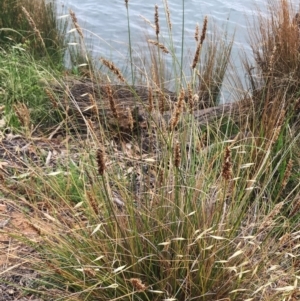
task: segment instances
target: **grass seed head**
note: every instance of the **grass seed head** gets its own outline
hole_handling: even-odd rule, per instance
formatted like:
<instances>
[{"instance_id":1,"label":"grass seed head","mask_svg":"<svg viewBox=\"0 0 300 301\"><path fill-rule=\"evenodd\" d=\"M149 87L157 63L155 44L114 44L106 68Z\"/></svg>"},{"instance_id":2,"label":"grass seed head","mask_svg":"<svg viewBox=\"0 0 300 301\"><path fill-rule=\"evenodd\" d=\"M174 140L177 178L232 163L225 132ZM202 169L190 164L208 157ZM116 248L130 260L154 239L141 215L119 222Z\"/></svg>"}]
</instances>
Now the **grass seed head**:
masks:
<instances>
[{"instance_id":1,"label":"grass seed head","mask_svg":"<svg viewBox=\"0 0 300 301\"><path fill-rule=\"evenodd\" d=\"M95 198L90 191L87 191L87 196L89 203L91 206L95 214L97 215L99 214L99 210L96 199Z\"/></svg>"},{"instance_id":2,"label":"grass seed head","mask_svg":"<svg viewBox=\"0 0 300 301\"><path fill-rule=\"evenodd\" d=\"M170 12L168 4L168 1L165 2L166 6L166 15L167 23L169 27L170 30L172 30L172 25L170 16Z\"/></svg>"},{"instance_id":3,"label":"grass seed head","mask_svg":"<svg viewBox=\"0 0 300 301\"><path fill-rule=\"evenodd\" d=\"M116 105L113 95L112 89L110 85L107 85L106 88L106 90L109 102L110 108L113 114L113 116L115 119L119 119L119 115L117 111Z\"/></svg>"},{"instance_id":4,"label":"grass seed head","mask_svg":"<svg viewBox=\"0 0 300 301\"><path fill-rule=\"evenodd\" d=\"M155 23L155 30L157 38L158 38L159 33L160 31L159 18L158 9L158 5L155 5L155 17L154 15Z\"/></svg>"},{"instance_id":5,"label":"grass seed head","mask_svg":"<svg viewBox=\"0 0 300 301\"><path fill-rule=\"evenodd\" d=\"M28 22L32 28L38 39L42 44L44 49L46 49L46 47L43 39L39 30L38 30L36 25L34 21L28 12L25 7L22 6L22 10L25 15L26 18Z\"/></svg>"},{"instance_id":6,"label":"grass seed head","mask_svg":"<svg viewBox=\"0 0 300 301\"><path fill-rule=\"evenodd\" d=\"M133 131L134 126L134 122L131 109L129 108L131 107L127 107L126 109L128 118L128 122L130 131Z\"/></svg>"},{"instance_id":7,"label":"grass seed head","mask_svg":"<svg viewBox=\"0 0 300 301\"><path fill-rule=\"evenodd\" d=\"M120 70L110 61L103 58L100 59L100 60L103 64L104 65L109 69L110 69L110 71L116 75L121 82L125 82L125 79Z\"/></svg>"},{"instance_id":8,"label":"grass seed head","mask_svg":"<svg viewBox=\"0 0 300 301\"><path fill-rule=\"evenodd\" d=\"M145 291L147 288L147 286L146 285L142 283L141 279L137 278L132 278L129 280L136 291L141 292Z\"/></svg>"},{"instance_id":9,"label":"grass seed head","mask_svg":"<svg viewBox=\"0 0 300 301\"><path fill-rule=\"evenodd\" d=\"M208 19L206 15L204 19L202 31L200 39L200 44L202 45L205 39L207 30Z\"/></svg>"},{"instance_id":10,"label":"grass seed head","mask_svg":"<svg viewBox=\"0 0 300 301\"><path fill-rule=\"evenodd\" d=\"M45 94L46 93L54 108L57 108L58 106L58 104L54 96L50 90L46 88L45 90Z\"/></svg>"},{"instance_id":11,"label":"grass seed head","mask_svg":"<svg viewBox=\"0 0 300 301\"><path fill-rule=\"evenodd\" d=\"M178 141L175 143L174 154L174 164L177 169L180 167L181 159L181 154L180 145Z\"/></svg>"},{"instance_id":12,"label":"grass seed head","mask_svg":"<svg viewBox=\"0 0 300 301\"><path fill-rule=\"evenodd\" d=\"M168 54L169 52L169 51L163 44L158 42L154 40L149 39L148 42L148 43L152 44L156 46L160 49L165 53Z\"/></svg>"},{"instance_id":13,"label":"grass seed head","mask_svg":"<svg viewBox=\"0 0 300 301\"><path fill-rule=\"evenodd\" d=\"M184 89L182 89L179 96L178 102L177 102L175 110L171 120L170 129L173 131L177 125L179 121L180 116L183 110L183 105L185 97L185 93Z\"/></svg>"},{"instance_id":14,"label":"grass seed head","mask_svg":"<svg viewBox=\"0 0 300 301\"><path fill-rule=\"evenodd\" d=\"M199 25L197 22L195 30L195 34L194 37L196 42L199 42Z\"/></svg>"},{"instance_id":15,"label":"grass seed head","mask_svg":"<svg viewBox=\"0 0 300 301\"><path fill-rule=\"evenodd\" d=\"M227 181L231 179L232 177L232 168L231 155L231 151L229 147L227 146L225 150L224 157L224 159L222 169L222 177Z\"/></svg>"},{"instance_id":16,"label":"grass seed head","mask_svg":"<svg viewBox=\"0 0 300 301\"><path fill-rule=\"evenodd\" d=\"M75 14L71 9L69 12L73 23L77 32L78 32L79 36L83 39L83 33L81 27L79 26L77 18Z\"/></svg>"},{"instance_id":17,"label":"grass seed head","mask_svg":"<svg viewBox=\"0 0 300 301\"><path fill-rule=\"evenodd\" d=\"M100 148L97 150L96 157L98 169L98 174L101 176L103 176L104 172L106 168L105 163L105 153L103 149L101 148Z\"/></svg>"},{"instance_id":18,"label":"grass seed head","mask_svg":"<svg viewBox=\"0 0 300 301\"><path fill-rule=\"evenodd\" d=\"M282 188L284 189L286 186L290 178L292 170L293 165L293 161L290 159L287 164L284 175L282 183Z\"/></svg>"}]
</instances>

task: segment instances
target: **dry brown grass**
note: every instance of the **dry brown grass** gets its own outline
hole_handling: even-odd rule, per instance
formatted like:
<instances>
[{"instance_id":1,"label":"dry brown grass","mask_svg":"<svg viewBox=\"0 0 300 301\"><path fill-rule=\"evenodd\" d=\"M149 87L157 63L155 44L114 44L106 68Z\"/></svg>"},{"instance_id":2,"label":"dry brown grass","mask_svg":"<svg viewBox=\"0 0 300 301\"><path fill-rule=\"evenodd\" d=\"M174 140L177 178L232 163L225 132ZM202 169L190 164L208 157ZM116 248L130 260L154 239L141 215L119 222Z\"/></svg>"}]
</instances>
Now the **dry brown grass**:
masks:
<instances>
[{"instance_id":1,"label":"dry brown grass","mask_svg":"<svg viewBox=\"0 0 300 301\"><path fill-rule=\"evenodd\" d=\"M253 67L250 62L245 61L245 67L249 76L255 109L257 113L257 119L262 120L260 128L266 135L268 139L274 139L274 130L278 132L283 123L297 113L297 94L300 89L300 63L299 59L300 41L300 29L299 16L293 8L288 0L282 0L278 1L268 0L270 18L266 18L261 14L259 17L254 29L250 34L252 48L255 58L256 66Z\"/></svg>"}]
</instances>

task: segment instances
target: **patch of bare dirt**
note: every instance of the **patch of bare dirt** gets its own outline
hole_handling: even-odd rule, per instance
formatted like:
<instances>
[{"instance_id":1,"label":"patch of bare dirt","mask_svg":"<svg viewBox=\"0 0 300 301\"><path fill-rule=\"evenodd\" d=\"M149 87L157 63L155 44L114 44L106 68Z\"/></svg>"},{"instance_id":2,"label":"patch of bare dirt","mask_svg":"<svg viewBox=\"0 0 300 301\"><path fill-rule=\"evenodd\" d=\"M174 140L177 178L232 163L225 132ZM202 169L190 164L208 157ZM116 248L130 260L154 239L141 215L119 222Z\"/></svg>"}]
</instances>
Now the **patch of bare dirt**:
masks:
<instances>
[{"instance_id":1,"label":"patch of bare dirt","mask_svg":"<svg viewBox=\"0 0 300 301\"><path fill-rule=\"evenodd\" d=\"M19 212L9 204L9 201L5 199L0 199L0 301L28 301L43 301L43 299L37 298L31 293L29 292L32 287L33 289L34 281L40 276L31 268L30 261L34 255L34 250L20 242L20 240L14 239L12 234L14 233L19 236L24 236L31 239L36 240L38 239L38 233L28 222L23 213Z\"/></svg>"}]
</instances>

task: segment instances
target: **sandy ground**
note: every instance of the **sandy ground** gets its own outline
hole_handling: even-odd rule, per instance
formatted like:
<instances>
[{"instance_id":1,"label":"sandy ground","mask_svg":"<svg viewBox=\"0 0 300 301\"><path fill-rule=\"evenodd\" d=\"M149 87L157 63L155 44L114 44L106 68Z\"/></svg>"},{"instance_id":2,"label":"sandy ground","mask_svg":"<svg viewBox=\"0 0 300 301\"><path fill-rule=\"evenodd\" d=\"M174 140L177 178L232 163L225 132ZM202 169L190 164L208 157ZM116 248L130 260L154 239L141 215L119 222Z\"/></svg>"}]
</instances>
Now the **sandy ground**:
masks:
<instances>
[{"instance_id":1,"label":"sandy ground","mask_svg":"<svg viewBox=\"0 0 300 301\"><path fill-rule=\"evenodd\" d=\"M31 239L38 239L38 235L34 229L26 220L23 214L15 209L7 199L0 199L0 301L11 301L20 300L25 301L29 300L34 301L44 301L44 300L33 296L30 292L24 294L24 289L30 289L32 286L34 281L38 276L36 272L30 267L30 262L34 254L34 250L23 244L19 241L12 238L11 234L15 233L19 235L25 236Z\"/></svg>"}]
</instances>

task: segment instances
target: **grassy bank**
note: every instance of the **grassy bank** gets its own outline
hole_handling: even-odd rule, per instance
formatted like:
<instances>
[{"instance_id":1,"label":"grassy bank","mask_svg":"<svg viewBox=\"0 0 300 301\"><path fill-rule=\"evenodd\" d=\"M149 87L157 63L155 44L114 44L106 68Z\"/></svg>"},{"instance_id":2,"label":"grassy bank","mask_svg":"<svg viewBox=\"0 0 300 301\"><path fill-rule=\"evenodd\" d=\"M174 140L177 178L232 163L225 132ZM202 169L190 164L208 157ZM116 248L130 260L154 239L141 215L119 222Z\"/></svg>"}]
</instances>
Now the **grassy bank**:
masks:
<instances>
[{"instance_id":1,"label":"grassy bank","mask_svg":"<svg viewBox=\"0 0 300 301\"><path fill-rule=\"evenodd\" d=\"M1 233L29 248L24 265L33 272L27 284L21 284L24 295L30 298L38 296L45 300L253 300L295 300L299 299L299 222L300 188L299 117L300 107L299 46L299 18L287 1L270 1L269 19L263 18L259 13L255 22L256 30L249 35L256 64L244 55L243 63L247 78L247 88L240 86L239 73L233 73L230 54L233 41L222 40L215 31L210 17L203 17L203 23L195 28L195 52L188 63L189 73L184 72L183 53L177 56L172 41L172 23L167 1L153 8L153 28L156 38L148 41L149 51L140 65L135 61L130 28L130 1L124 1L124 12L128 17L129 66L123 70L104 57L93 59L86 51L84 32L72 10L62 25L57 23L55 3L28 8L32 1L14 1L13 11L7 11L7 1L0 1L1 21L6 30L1 32L0 71L1 132L0 163L1 207L5 216L12 215L2 225ZM229 69L234 76L231 81L237 103L219 106L220 93ZM164 13L167 19L169 38L167 44L160 33L160 21ZM6 281L12 281L7 275L21 264L15 261L13 266L5 265L0 275ZM68 50L67 27L73 28L72 53ZM26 231L14 220L16 211ZM20 16L17 23L12 22L16 10ZM171 70L166 67L166 55L172 63ZM65 57L70 57L70 64L66 68Z\"/></svg>"}]
</instances>

